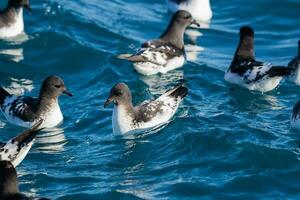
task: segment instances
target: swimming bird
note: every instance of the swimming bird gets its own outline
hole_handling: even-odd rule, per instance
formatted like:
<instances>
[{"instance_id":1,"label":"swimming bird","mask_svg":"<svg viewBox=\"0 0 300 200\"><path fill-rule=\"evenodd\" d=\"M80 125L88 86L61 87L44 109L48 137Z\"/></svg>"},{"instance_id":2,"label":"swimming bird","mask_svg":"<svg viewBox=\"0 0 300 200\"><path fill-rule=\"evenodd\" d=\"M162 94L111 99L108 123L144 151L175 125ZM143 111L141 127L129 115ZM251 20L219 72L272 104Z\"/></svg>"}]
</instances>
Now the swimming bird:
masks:
<instances>
[{"instance_id":1,"label":"swimming bird","mask_svg":"<svg viewBox=\"0 0 300 200\"><path fill-rule=\"evenodd\" d=\"M6 118L10 123L21 126L26 127L31 127L35 124L37 120L41 119L45 120L44 121L41 126L43 128L52 128L60 124L63 120L63 115L62 115L58 101L58 97L63 93L72 96L72 95L67 89L63 81L60 77L56 76L48 76L44 81L42 85L40 90L39 97L35 98L27 96L15 96L10 94L4 89L0 87L0 106L3 113Z\"/></svg>"},{"instance_id":2,"label":"swimming bird","mask_svg":"<svg viewBox=\"0 0 300 200\"><path fill-rule=\"evenodd\" d=\"M24 8L31 12L31 8L30 5L29 0L9 0L7 5L5 9L0 11L0 38L7 38L14 37L24 32L23 7Z\"/></svg>"},{"instance_id":3,"label":"swimming bird","mask_svg":"<svg viewBox=\"0 0 300 200\"><path fill-rule=\"evenodd\" d=\"M39 198L27 197L23 194L21 194L19 190L19 186L16 169L14 167L12 163L8 161L0 161L0 199L3 200L49 200L51 199L43 198Z\"/></svg>"},{"instance_id":4,"label":"swimming bird","mask_svg":"<svg viewBox=\"0 0 300 200\"><path fill-rule=\"evenodd\" d=\"M39 120L33 127L25 131L16 137L10 140L6 143L0 143L0 160L3 161L3 160L10 161L14 166L15 167L19 165L23 160L31 148L35 139L36 136L40 129L40 125L42 124L43 120Z\"/></svg>"},{"instance_id":5,"label":"swimming bird","mask_svg":"<svg viewBox=\"0 0 300 200\"><path fill-rule=\"evenodd\" d=\"M254 32L251 27L245 26L240 29L240 40L232 62L225 74L225 80L229 82L251 90L262 92L267 92L272 90L278 86L283 77L291 74L292 68L280 66L274 66L270 63L266 63L255 60L254 51Z\"/></svg>"},{"instance_id":6,"label":"swimming bird","mask_svg":"<svg viewBox=\"0 0 300 200\"><path fill-rule=\"evenodd\" d=\"M293 70L291 74L287 77L287 81L288 79L289 81L294 83L298 85L300 85L300 39L298 42L298 52L297 56L292 59L288 64L288 67L292 68Z\"/></svg>"},{"instance_id":7,"label":"swimming bird","mask_svg":"<svg viewBox=\"0 0 300 200\"><path fill-rule=\"evenodd\" d=\"M104 107L108 106L109 104L114 103L114 107L112 119L113 132L117 134L134 133L154 128L161 125L166 124L175 114L178 108L180 103L187 94L188 93L188 89L182 85L180 85L162 95L158 98L154 100L149 100L142 103L136 106L133 106L132 101L132 96L130 90L127 85L123 83L116 84L111 90L109 98L105 101Z\"/></svg>"},{"instance_id":8,"label":"swimming bird","mask_svg":"<svg viewBox=\"0 0 300 200\"><path fill-rule=\"evenodd\" d=\"M166 0L169 8L172 12L179 10L185 10L191 13L194 19L200 22L209 22L211 19L213 15L210 3L210 0Z\"/></svg>"},{"instance_id":9,"label":"swimming bird","mask_svg":"<svg viewBox=\"0 0 300 200\"><path fill-rule=\"evenodd\" d=\"M186 57L184 47L184 33L187 27L193 24L199 25L192 17L190 13L186 11L177 11L173 16L167 28L163 34L158 39L146 42L142 46L135 55L127 54L122 54L118 56L118 58L127 60L133 62L134 67L136 71L144 75L151 75L159 73L167 73L168 71L176 69L182 66L186 61Z\"/></svg>"}]
</instances>

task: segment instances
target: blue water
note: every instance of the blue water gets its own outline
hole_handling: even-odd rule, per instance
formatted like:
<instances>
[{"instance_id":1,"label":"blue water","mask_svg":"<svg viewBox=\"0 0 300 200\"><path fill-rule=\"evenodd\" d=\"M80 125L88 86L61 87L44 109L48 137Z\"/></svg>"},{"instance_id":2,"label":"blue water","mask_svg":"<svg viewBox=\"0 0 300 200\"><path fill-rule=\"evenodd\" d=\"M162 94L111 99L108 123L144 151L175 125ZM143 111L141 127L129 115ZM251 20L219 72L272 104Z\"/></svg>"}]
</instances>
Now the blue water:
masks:
<instances>
[{"instance_id":1,"label":"blue water","mask_svg":"<svg viewBox=\"0 0 300 200\"><path fill-rule=\"evenodd\" d=\"M194 54L193 59L181 69L162 75L148 77L140 76L133 71L131 64L117 59L116 54L134 51L143 41L157 37L168 23L170 15L163 0L54 0L36 1L32 0L33 15L25 14L27 39L23 38L16 42L1 42L0 66L0 85L10 89L14 93L37 95L41 83L46 76L56 74L62 77L70 90L76 95L72 98L61 96L60 104L66 120L58 129L43 131L27 157L18 168L21 191L31 196L43 196L61 200L131 199L300 199L300 134L290 129L289 118L293 106L300 97L298 87L285 81L279 88L266 94L254 93L231 86L224 82L224 72L230 63L237 44L238 30L242 25L251 25L256 31L256 55L259 60L269 61L275 64L285 65L296 53L297 42L300 37L300 4L298 0L275 1L271 0L258 1L248 0L211 0L214 15L210 28L201 30L202 36L196 38L186 35L186 43L203 50ZM111 122L112 108L104 109L103 104L112 85L118 82L126 82L132 90L135 104L161 93L185 79L190 92L182 104L175 118L167 127L157 132L125 137L112 134ZM2 114L0 119L1 137L3 141L14 136L24 129L6 123Z\"/></svg>"}]
</instances>

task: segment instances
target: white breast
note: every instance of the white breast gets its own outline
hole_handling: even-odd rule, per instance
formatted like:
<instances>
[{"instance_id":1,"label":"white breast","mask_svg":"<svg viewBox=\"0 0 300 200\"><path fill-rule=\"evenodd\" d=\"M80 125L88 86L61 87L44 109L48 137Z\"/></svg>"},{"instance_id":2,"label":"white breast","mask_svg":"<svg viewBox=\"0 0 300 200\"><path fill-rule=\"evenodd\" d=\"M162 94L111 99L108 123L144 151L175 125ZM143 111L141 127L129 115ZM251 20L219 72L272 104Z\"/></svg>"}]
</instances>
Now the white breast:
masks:
<instances>
[{"instance_id":1,"label":"white breast","mask_svg":"<svg viewBox=\"0 0 300 200\"><path fill-rule=\"evenodd\" d=\"M48 128L52 128L57 126L62 123L63 119L63 116L58 103L57 101L56 103L52 104L47 112L44 113L42 117L44 120L44 124L43 122L42 127Z\"/></svg>"},{"instance_id":2,"label":"white breast","mask_svg":"<svg viewBox=\"0 0 300 200\"><path fill-rule=\"evenodd\" d=\"M24 29L23 12L23 8L21 8L17 10L17 12L16 19L14 23L10 24L7 26L0 29L0 38L5 38L14 37L22 33L23 33Z\"/></svg>"},{"instance_id":3,"label":"white breast","mask_svg":"<svg viewBox=\"0 0 300 200\"><path fill-rule=\"evenodd\" d=\"M112 119L113 132L116 134L123 134L128 132L132 130L133 130L132 126L132 119L128 114L126 108L121 105L115 105L114 107Z\"/></svg>"}]
</instances>

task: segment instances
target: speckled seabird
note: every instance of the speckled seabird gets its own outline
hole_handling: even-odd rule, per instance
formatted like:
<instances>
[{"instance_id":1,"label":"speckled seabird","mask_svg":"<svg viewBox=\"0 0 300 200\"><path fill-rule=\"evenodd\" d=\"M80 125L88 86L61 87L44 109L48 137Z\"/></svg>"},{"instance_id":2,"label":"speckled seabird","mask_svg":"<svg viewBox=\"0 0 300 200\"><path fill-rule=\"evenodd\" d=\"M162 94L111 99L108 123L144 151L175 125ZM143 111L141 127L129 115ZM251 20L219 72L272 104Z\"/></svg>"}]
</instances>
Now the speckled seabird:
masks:
<instances>
[{"instance_id":1,"label":"speckled seabird","mask_svg":"<svg viewBox=\"0 0 300 200\"><path fill-rule=\"evenodd\" d=\"M132 96L130 90L127 85L123 83L119 83L112 88L109 97L104 105L105 107L114 101L115 106L114 107L112 119L113 132L117 134L134 133L147 130L164 124L168 122L172 118L176 112L178 108L180 103L187 94L188 89L182 85L178 86L162 95L158 99L146 101L137 106L133 106L132 101Z\"/></svg>"},{"instance_id":2,"label":"speckled seabird","mask_svg":"<svg viewBox=\"0 0 300 200\"><path fill-rule=\"evenodd\" d=\"M43 128L51 128L56 126L60 124L63 120L63 115L62 115L58 101L58 97L63 93L72 96L72 95L67 89L63 81L60 77L56 76L51 76L45 79L40 90L39 98L34 98L26 96L15 96L8 93L7 91L0 87L0 106L3 113L6 118L10 123L21 126L26 127L31 127L35 124L37 120L42 119L44 120L41 126Z\"/></svg>"},{"instance_id":3,"label":"speckled seabird","mask_svg":"<svg viewBox=\"0 0 300 200\"><path fill-rule=\"evenodd\" d=\"M0 38L7 38L14 37L24 32L23 8L23 7L31 12L31 10L29 0L9 0L6 8L5 9L0 11Z\"/></svg>"},{"instance_id":4,"label":"speckled seabird","mask_svg":"<svg viewBox=\"0 0 300 200\"><path fill-rule=\"evenodd\" d=\"M43 120L41 120L30 129L25 131L16 137L10 140L6 143L0 143L0 161L5 161L3 160L10 161L14 166L14 167L18 166L23 160L31 148L35 139L36 136L40 129L40 125L42 124Z\"/></svg>"},{"instance_id":5,"label":"speckled seabird","mask_svg":"<svg viewBox=\"0 0 300 200\"><path fill-rule=\"evenodd\" d=\"M174 12L178 10L185 10L191 13L194 19L200 22L206 22L206 23L210 21L213 15L212 10L210 4L210 0L166 0L168 5L169 9Z\"/></svg>"},{"instance_id":6,"label":"speckled seabird","mask_svg":"<svg viewBox=\"0 0 300 200\"><path fill-rule=\"evenodd\" d=\"M186 60L186 57L184 47L184 33L187 27L193 24L199 25L192 17L190 13L186 11L177 11L173 16L170 23L165 32L161 35L159 39L154 40L146 42L142 46L135 55L128 54L124 54L117 56L121 59L125 59L132 62L136 71L144 75L151 75L159 73L166 73L177 68L182 67Z\"/></svg>"},{"instance_id":7,"label":"speckled seabird","mask_svg":"<svg viewBox=\"0 0 300 200\"><path fill-rule=\"evenodd\" d=\"M233 84L246 88L250 90L262 92L267 92L272 90L278 86L283 77L291 74L292 70L293 69L281 66L274 66L270 63L259 62L255 60L254 51L254 32L252 28L245 26L240 29L240 41L236 51L232 62L225 74L225 80Z\"/></svg>"},{"instance_id":8,"label":"speckled seabird","mask_svg":"<svg viewBox=\"0 0 300 200\"><path fill-rule=\"evenodd\" d=\"M17 175L17 173L12 163L8 161L0 161L0 199L3 200L49 200L51 199L43 198L39 198L27 197L23 194L20 193L19 189L19 185Z\"/></svg>"},{"instance_id":9,"label":"speckled seabird","mask_svg":"<svg viewBox=\"0 0 300 200\"><path fill-rule=\"evenodd\" d=\"M297 56L296 56L289 62L288 67L292 68L293 70L290 76L287 77L287 79L291 82L296 83L294 84L300 85L300 39L298 42L298 52Z\"/></svg>"}]
</instances>

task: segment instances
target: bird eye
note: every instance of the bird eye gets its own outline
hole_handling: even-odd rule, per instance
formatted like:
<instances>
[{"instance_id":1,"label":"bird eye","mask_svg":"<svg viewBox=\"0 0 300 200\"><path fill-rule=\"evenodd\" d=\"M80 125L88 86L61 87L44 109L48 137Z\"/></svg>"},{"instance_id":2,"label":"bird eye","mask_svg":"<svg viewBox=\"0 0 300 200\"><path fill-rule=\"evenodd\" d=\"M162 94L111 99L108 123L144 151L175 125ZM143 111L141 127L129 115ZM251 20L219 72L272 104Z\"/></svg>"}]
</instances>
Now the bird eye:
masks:
<instances>
[{"instance_id":1,"label":"bird eye","mask_svg":"<svg viewBox=\"0 0 300 200\"><path fill-rule=\"evenodd\" d=\"M117 96L121 96L122 94L123 93L119 91L114 94Z\"/></svg>"},{"instance_id":2,"label":"bird eye","mask_svg":"<svg viewBox=\"0 0 300 200\"><path fill-rule=\"evenodd\" d=\"M58 85L55 85L56 88L60 88L62 86Z\"/></svg>"}]
</instances>

